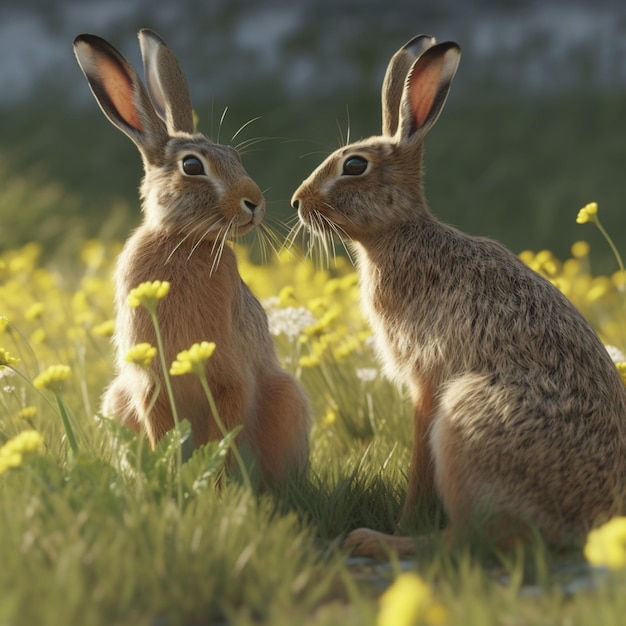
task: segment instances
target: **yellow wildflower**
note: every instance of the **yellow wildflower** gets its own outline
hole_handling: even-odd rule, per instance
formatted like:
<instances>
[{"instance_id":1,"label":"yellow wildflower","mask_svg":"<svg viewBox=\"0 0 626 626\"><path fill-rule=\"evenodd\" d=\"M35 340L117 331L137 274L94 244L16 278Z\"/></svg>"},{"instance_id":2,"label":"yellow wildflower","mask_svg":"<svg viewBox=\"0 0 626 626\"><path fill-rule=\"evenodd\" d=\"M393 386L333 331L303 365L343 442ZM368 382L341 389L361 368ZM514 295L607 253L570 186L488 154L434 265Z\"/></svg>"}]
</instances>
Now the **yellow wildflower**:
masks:
<instances>
[{"instance_id":1,"label":"yellow wildflower","mask_svg":"<svg viewBox=\"0 0 626 626\"><path fill-rule=\"evenodd\" d=\"M114 320L110 319L103 322L94 326L91 330L92 334L103 337L111 337L114 332Z\"/></svg>"},{"instance_id":2,"label":"yellow wildflower","mask_svg":"<svg viewBox=\"0 0 626 626\"><path fill-rule=\"evenodd\" d=\"M66 365L53 365L48 367L45 371L39 374L33 381L34 387L38 389L46 389L58 393L62 391L64 386L65 381L69 378L71 371L70 367Z\"/></svg>"},{"instance_id":3,"label":"yellow wildflower","mask_svg":"<svg viewBox=\"0 0 626 626\"><path fill-rule=\"evenodd\" d=\"M38 328L30 335L30 340L31 344L40 344L44 343L47 339L47 334L44 328Z\"/></svg>"},{"instance_id":4,"label":"yellow wildflower","mask_svg":"<svg viewBox=\"0 0 626 626\"><path fill-rule=\"evenodd\" d=\"M157 280L155 281L142 283L138 286L130 291L127 300L128 306L135 308L140 306L144 306L150 310L155 308L158 301L162 299L168 294L170 287L170 282Z\"/></svg>"},{"instance_id":5,"label":"yellow wildflower","mask_svg":"<svg viewBox=\"0 0 626 626\"><path fill-rule=\"evenodd\" d=\"M576 220L577 224L582 224L590 222L594 222L597 220L596 216L598 212L598 206L596 202L589 203L579 210Z\"/></svg>"},{"instance_id":6,"label":"yellow wildflower","mask_svg":"<svg viewBox=\"0 0 626 626\"><path fill-rule=\"evenodd\" d=\"M295 296L295 291L292 285L287 285L281 289L278 296L280 305L283 306L291 305L298 302Z\"/></svg>"},{"instance_id":7,"label":"yellow wildflower","mask_svg":"<svg viewBox=\"0 0 626 626\"><path fill-rule=\"evenodd\" d=\"M588 257L590 250L589 244L585 241L576 241L571 247L571 253L574 258L578 259Z\"/></svg>"},{"instance_id":8,"label":"yellow wildflower","mask_svg":"<svg viewBox=\"0 0 626 626\"><path fill-rule=\"evenodd\" d=\"M9 323L7 317L5 316L0 316L0 333L3 333L6 329L7 328Z\"/></svg>"},{"instance_id":9,"label":"yellow wildflower","mask_svg":"<svg viewBox=\"0 0 626 626\"><path fill-rule=\"evenodd\" d=\"M619 271L614 272L611 278L612 283L622 292L626 286L626 271L622 270L617 270Z\"/></svg>"},{"instance_id":10,"label":"yellow wildflower","mask_svg":"<svg viewBox=\"0 0 626 626\"><path fill-rule=\"evenodd\" d=\"M298 363L300 367L309 368L317 367L321 364L321 360L319 355L315 354L305 355L300 357Z\"/></svg>"},{"instance_id":11,"label":"yellow wildflower","mask_svg":"<svg viewBox=\"0 0 626 626\"><path fill-rule=\"evenodd\" d=\"M325 414L322 419L322 423L326 426L331 426L335 424L337 420L337 415L336 410L332 408L328 408Z\"/></svg>"},{"instance_id":12,"label":"yellow wildflower","mask_svg":"<svg viewBox=\"0 0 626 626\"><path fill-rule=\"evenodd\" d=\"M3 348L0 348L0 369L6 366L12 366L18 363L19 359L11 355L8 351Z\"/></svg>"},{"instance_id":13,"label":"yellow wildflower","mask_svg":"<svg viewBox=\"0 0 626 626\"><path fill-rule=\"evenodd\" d=\"M170 370L170 374L176 376L191 373L201 374L203 371L203 365L212 355L216 347L216 343L204 341L203 342L194 344L187 350L178 353L176 360L172 364Z\"/></svg>"},{"instance_id":14,"label":"yellow wildflower","mask_svg":"<svg viewBox=\"0 0 626 626\"><path fill-rule=\"evenodd\" d=\"M0 448L0 474L11 468L18 467L21 465L24 454L37 451L43 444L43 437L37 430L27 430L22 432L14 438L10 440Z\"/></svg>"},{"instance_id":15,"label":"yellow wildflower","mask_svg":"<svg viewBox=\"0 0 626 626\"><path fill-rule=\"evenodd\" d=\"M411 573L405 573L400 575L381 597L379 603L379 612L377 618L377 626L414 626L418 623L424 623L434 626L445 625L448 621L448 612L442 605L433 601L432 589L418 575Z\"/></svg>"},{"instance_id":16,"label":"yellow wildflower","mask_svg":"<svg viewBox=\"0 0 626 626\"><path fill-rule=\"evenodd\" d=\"M81 251L81 258L84 264L91 269L97 269L102 264L104 259L105 259L106 253L105 247L101 241L96 239L91 239L86 241Z\"/></svg>"},{"instance_id":17,"label":"yellow wildflower","mask_svg":"<svg viewBox=\"0 0 626 626\"><path fill-rule=\"evenodd\" d=\"M341 360L347 357L355 352L361 348L361 343L356 335L349 335L334 349L333 354L336 360Z\"/></svg>"},{"instance_id":18,"label":"yellow wildflower","mask_svg":"<svg viewBox=\"0 0 626 626\"><path fill-rule=\"evenodd\" d=\"M625 385L626 385L626 362L616 362L616 367L621 378Z\"/></svg>"},{"instance_id":19,"label":"yellow wildflower","mask_svg":"<svg viewBox=\"0 0 626 626\"><path fill-rule=\"evenodd\" d=\"M305 335L309 336L319 335L327 331L335 320L340 316L342 309L340 305L336 304L331 307L318 321L310 326L304 331Z\"/></svg>"},{"instance_id":20,"label":"yellow wildflower","mask_svg":"<svg viewBox=\"0 0 626 626\"><path fill-rule=\"evenodd\" d=\"M626 567L626 517L616 517L599 527L593 530L588 534L586 543L584 547L584 554L588 562L592 565L600 567L607 567L610 569L621 569Z\"/></svg>"},{"instance_id":21,"label":"yellow wildflower","mask_svg":"<svg viewBox=\"0 0 626 626\"><path fill-rule=\"evenodd\" d=\"M136 364L144 368L148 368L156 355L157 349L149 343L140 343L131 348L124 357L125 361Z\"/></svg>"},{"instance_id":22,"label":"yellow wildflower","mask_svg":"<svg viewBox=\"0 0 626 626\"><path fill-rule=\"evenodd\" d=\"M37 319L41 317L44 311L44 306L42 302L37 302L32 304L26 309L24 313L24 317L27 321L31 321Z\"/></svg>"},{"instance_id":23,"label":"yellow wildflower","mask_svg":"<svg viewBox=\"0 0 626 626\"><path fill-rule=\"evenodd\" d=\"M19 419L27 420L31 420L36 416L37 412L37 408L34 406L26 406L17 412L15 416Z\"/></svg>"}]
</instances>

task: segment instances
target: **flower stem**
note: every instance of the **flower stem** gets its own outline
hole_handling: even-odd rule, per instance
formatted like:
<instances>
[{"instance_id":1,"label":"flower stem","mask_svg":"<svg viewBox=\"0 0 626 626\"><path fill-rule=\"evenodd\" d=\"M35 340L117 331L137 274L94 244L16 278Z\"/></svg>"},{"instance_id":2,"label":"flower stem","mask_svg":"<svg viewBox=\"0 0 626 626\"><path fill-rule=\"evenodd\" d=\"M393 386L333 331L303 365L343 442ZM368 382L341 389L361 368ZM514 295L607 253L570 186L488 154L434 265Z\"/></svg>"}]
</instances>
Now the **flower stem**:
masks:
<instances>
[{"instance_id":1,"label":"flower stem","mask_svg":"<svg viewBox=\"0 0 626 626\"><path fill-rule=\"evenodd\" d=\"M620 271L624 273L624 267L621 256L617 248L612 239L601 223L598 217L595 216L594 222L610 246L613 253L616 258Z\"/></svg>"},{"instance_id":2,"label":"flower stem","mask_svg":"<svg viewBox=\"0 0 626 626\"><path fill-rule=\"evenodd\" d=\"M173 419L176 431L180 434L180 421L174 395L168 368L165 359L164 348L155 308L148 308L154 326L157 346L163 372L164 380L172 412ZM176 454L177 476L177 501L180 509L183 502L183 493L181 473L182 465L182 447L179 441Z\"/></svg>"},{"instance_id":3,"label":"flower stem","mask_svg":"<svg viewBox=\"0 0 626 626\"><path fill-rule=\"evenodd\" d=\"M219 414L214 398L207 380L204 368L198 368L197 372L204 391L207 398L215 421L224 439L227 436L228 432ZM246 466L239 450L234 440L230 444L232 451L240 471L244 483L247 489L252 489L252 484Z\"/></svg>"}]
</instances>

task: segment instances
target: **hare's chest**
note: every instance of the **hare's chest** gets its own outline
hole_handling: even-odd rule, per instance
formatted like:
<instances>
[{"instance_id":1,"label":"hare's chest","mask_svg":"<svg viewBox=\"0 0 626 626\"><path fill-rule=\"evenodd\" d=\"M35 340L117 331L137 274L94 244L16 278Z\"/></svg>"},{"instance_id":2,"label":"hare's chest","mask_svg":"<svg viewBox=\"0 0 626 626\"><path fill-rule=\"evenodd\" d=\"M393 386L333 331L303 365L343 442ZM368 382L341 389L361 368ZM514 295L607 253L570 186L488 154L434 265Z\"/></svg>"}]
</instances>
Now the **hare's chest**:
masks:
<instances>
[{"instance_id":1,"label":"hare's chest","mask_svg":"<svg viewBox=\"0 0 626 626\"><path fill-rule=\"evenodd\" d=\"M391 297L386 293L383 285L365 280L362 287L362 308L374 335L375 349L386 376L401 383L410 383L415 368L415 364L423 360L420 354L420 344L414 339L415 327L405 317L406 311L401 307L395 306Z\"/></svg>"}]
</instances>

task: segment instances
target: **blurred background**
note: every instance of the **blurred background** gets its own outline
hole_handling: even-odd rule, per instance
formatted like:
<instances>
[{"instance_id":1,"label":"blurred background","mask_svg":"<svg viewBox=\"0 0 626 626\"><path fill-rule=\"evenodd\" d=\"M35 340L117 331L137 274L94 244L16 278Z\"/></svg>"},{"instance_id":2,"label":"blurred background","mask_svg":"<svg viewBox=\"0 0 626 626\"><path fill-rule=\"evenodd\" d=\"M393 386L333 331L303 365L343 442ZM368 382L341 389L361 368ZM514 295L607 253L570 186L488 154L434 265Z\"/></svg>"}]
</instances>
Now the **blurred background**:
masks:
<instances>
[{"instance_id":1,"label":"blurred background","mask_svg":"<svg viewBox=\"0 0 626 626\"><path fill-rule=\"evenodd\" d=\"M50 254L68 250L85 235L122 240L140 218L137 188L141 173L140 159L132 143L104 119L72 54L72 39L81 32L97 33L111 42L138 68L140 61L136 32L141 27L155 28L176 52L188 76L200 130L227 144L242 125L259 115L234 141L264 137L244 158L244 164L266 193L269 214L284 221L294 216L288 202L295 187L323 158L350 137L354 139L380 132L380 86L388 59L406 41L420 32L459 42L464 54L444 113L426 140L427 193L432 210L443 220L469 232L498 238L515 251L548 248L563 257L576 239L588 239L598 270L615 269L609 250L593 227L575 225L577 210L591 200L599 202L602 221L623 248L626 219L626 4L621 0L570 1L546 0L358 0L110 0L94 2L83 0L0 0L0 251L34 240L41 241Z\"/></svg>"}]
</instances>

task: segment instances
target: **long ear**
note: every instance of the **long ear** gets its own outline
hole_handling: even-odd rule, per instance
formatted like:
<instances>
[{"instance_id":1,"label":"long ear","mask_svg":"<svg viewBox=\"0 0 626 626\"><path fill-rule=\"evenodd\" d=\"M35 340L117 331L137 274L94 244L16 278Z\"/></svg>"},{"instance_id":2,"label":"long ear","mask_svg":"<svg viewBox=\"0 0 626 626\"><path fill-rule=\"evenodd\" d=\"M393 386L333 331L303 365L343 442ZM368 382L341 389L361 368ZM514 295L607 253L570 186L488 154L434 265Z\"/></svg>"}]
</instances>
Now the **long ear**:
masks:
<instances>
[{"instance_id":1,"label":"long ear","mask_svg":"<svg viewBox=\"0 0 626 626\"><path fill-rule=\"evenodd\" d=\"M165 126L156 114L136 72L118 51L105 40L95 35L81 34L74 41L74 51L78 62L100 107L105 115L114 125L131 138L149 160L151 155L161 147L167 138Z\"/></svg>"},{"instance_id":2,"label":"long ear","mask_svg":"<svg viewBox=\"0 0 626 626\"><path fill-rule=\"evenodd\" d=\"M436 121L445 103L449 90L451 82L457 70L460 59L460 48L456 43L446 42L434 46L426 50L414 63L409 73L404 89L400 106L399 139L403 142L414 142L422 139Z\"/></svg>"},{"instance_id":3,"label":"long ear","mask_svg":"<svg viewBox=\"0 0 626 626\"><path fill-rule=\"evenodd\" d=\"M194 126L191 100L187 83L181 67L176 57L172 51L158 35L149 29L143 29L138 33L144 67L144 71L148 92L157 113L166 124L169 132L180 131L190 133L194 132Z\"/></svg>"},{"instance_id":4,"label":"long ear","mask_svg":"<svg viewBox=\"0 0 626 626\"><path fill-rule=\"evenodd\" d=\"M421 54L436 43L435 38L425 35L418 35L397 51L391 59L387 68L382 87L382 131L384 135L389 136L395 135L398 125L400 103L407 76L412 65Z\"/></svg>"}]
</instances>

